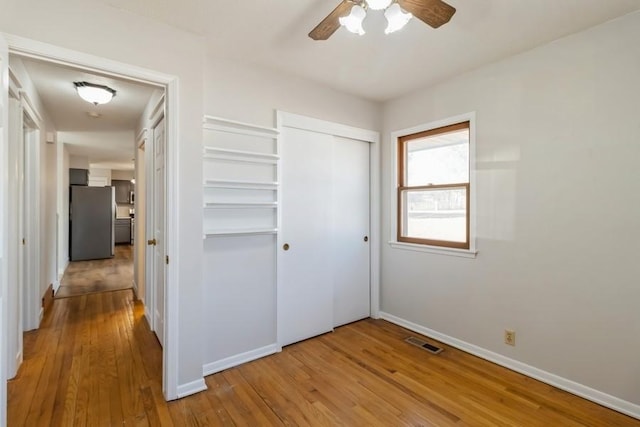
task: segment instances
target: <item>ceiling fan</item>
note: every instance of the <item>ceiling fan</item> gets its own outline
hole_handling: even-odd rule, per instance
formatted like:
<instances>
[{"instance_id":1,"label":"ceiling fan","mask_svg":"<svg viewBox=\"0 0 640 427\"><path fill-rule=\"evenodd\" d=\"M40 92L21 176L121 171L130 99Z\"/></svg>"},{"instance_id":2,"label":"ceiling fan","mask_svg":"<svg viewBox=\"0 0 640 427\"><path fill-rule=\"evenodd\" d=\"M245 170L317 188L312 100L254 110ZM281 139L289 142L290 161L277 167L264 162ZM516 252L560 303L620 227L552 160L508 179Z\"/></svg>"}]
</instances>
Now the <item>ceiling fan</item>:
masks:
<instances>
[{"instance_id":1,"label":"ceiling fan","mask_svg":"<svg viewBox=\"0 0 640 427\"><path fill-rule=\"evenodd\" d=\"M361 23L364 18L366 9L380 10L385 9L385 14L390 25L387 29L387 33L395 31L397 27L391 28L392 19L397 18L401 21L400 29L412 15L432 27L437 28L448 22L456 11L455 8L441 0L342 0L340 4L309 33L309 37L315 40L327 40L341 25L345 25L350 31L363 34ZM354 29L349 27L349 20L352 16L357 22ZM401 9L406 10L409 14L403 13Z\"/></svg>"}]
</instances>

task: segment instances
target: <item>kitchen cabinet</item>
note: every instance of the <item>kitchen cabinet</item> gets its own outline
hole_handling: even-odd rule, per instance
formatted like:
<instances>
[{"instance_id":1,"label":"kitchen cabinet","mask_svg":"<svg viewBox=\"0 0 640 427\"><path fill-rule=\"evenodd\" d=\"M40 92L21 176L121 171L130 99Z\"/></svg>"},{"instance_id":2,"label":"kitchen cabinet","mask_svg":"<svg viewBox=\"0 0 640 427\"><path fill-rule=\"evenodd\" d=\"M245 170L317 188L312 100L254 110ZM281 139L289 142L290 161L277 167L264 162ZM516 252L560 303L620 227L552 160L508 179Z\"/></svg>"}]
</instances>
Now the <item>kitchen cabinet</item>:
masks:
<instances>
[{"instance_id":1,"label":"kitchen cabinet","mask_svg":"<svg viewBox=\"0 0 640 427\"><path fill-rule=\"evenodd\" d=\"M131 241L131 222L129 218L123 219L116 219L115 222L114 233L115 231L115 243L118 244L124 243L129 244Z\"/></svg>"},{"instance_id":2,"label":"kitchen cabinet","mask_svg":"<svg viewBox=\"0 0 640 427\"><path fill-rule=\"evenodd\" d=\"M112 180L112 184L115 188L115 198L117 204L131 204L130 198L131 192L133 190L131 182L127 180Z\"/></svg>"},{"instance_id":3,"label":"kitchen cabinet","mask_svg":"<svg viewBox=\"0 0 640 427\"><path fill-rule=\"evenodd\" d=\"M89 171L86 169L69 168L69 185L77 185L88 186L88 177Z\"/></svg>"}]
</instances>

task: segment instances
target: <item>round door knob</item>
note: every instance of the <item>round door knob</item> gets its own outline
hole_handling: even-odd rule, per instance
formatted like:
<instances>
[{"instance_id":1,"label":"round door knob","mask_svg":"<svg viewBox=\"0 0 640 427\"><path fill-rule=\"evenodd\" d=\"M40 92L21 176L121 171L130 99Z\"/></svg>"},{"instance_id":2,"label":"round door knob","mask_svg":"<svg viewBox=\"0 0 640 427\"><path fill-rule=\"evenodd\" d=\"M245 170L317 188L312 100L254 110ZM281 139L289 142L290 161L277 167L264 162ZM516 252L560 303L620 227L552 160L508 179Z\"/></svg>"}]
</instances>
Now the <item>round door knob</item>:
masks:
<instances>
[{"instance_id":1,"label":"round door knob","mask_svg":"<svg viewBox=\"0 0 640 427\"><path fill-rule=\"evenodd\" d=\"M364 242L368 242L369 239L368 236L364 236Z\"/></svg>"},{"instance_id":2,"label":"round door knob","mask_svg":"<svg viewBox=\"0 0 640 427\"><path fill-rule=\"evenodd\" d=\"M283 246L283 250L288 251L290 247L291 246L287 243L286 242Z\"/></svg>"}]
</instances>

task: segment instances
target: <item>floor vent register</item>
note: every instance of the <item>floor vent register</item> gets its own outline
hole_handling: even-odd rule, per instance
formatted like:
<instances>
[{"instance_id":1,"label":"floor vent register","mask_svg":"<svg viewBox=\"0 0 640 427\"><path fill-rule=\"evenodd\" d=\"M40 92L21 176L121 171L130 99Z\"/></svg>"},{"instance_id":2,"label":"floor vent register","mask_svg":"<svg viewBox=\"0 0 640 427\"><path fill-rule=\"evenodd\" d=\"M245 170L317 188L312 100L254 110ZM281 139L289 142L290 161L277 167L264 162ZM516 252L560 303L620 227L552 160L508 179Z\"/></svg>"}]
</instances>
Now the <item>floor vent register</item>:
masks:
<instances>
[{"instance_id":1,"label":"floor vent register","mask_svg":"<svg viewBox=\"0 0 640 427\"><path fill-rule=\"evenodd\" d=\"M405 343L406 342L410 344L421 348L433 354L437 354L443 351L443 349L433 345L421 339L414 337L409 337L405 339Z\"/></svg>"}]
</instances>

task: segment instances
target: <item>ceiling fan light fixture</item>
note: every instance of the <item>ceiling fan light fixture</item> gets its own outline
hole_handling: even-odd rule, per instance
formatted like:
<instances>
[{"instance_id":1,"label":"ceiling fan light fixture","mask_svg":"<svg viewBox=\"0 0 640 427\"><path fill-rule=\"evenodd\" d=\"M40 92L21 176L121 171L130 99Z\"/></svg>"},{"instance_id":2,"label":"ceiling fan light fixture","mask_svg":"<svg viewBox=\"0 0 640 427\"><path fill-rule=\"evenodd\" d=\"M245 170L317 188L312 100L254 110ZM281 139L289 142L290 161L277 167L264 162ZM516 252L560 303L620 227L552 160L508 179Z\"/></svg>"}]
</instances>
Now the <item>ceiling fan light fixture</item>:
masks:
<instances>
[{"instance_id":1,"label":"ceiling fan light fixture","mask_svg":"<svg viewBox=\"0 0 640 427\"><path fill-rule=\"evenodd\" d=\"M79 96L84 100L95 105L105 104L111 101L116 94L115 90L107 86L84 82L73 82Z\"/></svg>"},{"instance_id":2,"label":"ceiling fan light fixture","mask_svg":"<svg viewBox=\"0 0 640 427\"><path fill-rule=\"evenodd\" d=\"M340 25L344 26L347 30L355 34L362 35L366 34L362 26L363 21L366 16L366 11L362 6L358 5L354 5L351 10L349 15L344 17L340 17L339 20Z\"/></svg>"},{"instance_id":3,"label":"ceiling fan light fixture","mask_svg":"<svg viewBox=\"0 0 640 427\"><path fill-rule=\"evenodd\" d=\"M403 12L399 4L398 3L394 3L386 9L384 14L388 24L385 30L385 34L390 34L397 31L401 29L406 25L413 15L409 13Z\"/></svg>"},{"instance_id":4,"label":"ceiling fan light fixture","mask_svg":"<svg viewBox=\"0 0 640 427\"><path fill-rule=\"evenodd\" d=\"M393 0L366 0L366 2L368 6L371 10L383 10L387 8L391 4Z\"/></svg>"}]
</instances>

